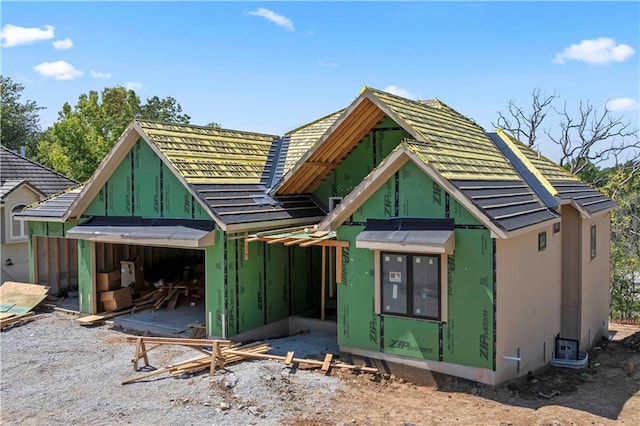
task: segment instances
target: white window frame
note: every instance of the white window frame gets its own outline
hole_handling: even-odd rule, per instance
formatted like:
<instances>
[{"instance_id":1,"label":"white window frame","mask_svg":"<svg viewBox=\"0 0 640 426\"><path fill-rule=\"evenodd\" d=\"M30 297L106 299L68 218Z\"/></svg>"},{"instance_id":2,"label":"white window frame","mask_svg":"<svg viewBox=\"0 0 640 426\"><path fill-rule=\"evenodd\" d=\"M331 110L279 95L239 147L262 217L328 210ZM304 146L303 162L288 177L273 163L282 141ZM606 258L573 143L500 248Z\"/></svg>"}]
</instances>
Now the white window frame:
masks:
<instances>
[{"instance_id":1,"label":"white window frame","mask_svg":"<svg viewBox=\"0 0 640 426\"><path fill-rule=\"evenodd\" d=\"M19 220L15 218L16 214L21 212L21 211L28 206L20 203L13 206L10 211L9 230L10 240L15 241L21 241L27 239L27 228L26 224L23 220ZM14 234L15 225L14 222L18 222L20 231L21 232L17 235Z\"/></svg>"}]
</instances>

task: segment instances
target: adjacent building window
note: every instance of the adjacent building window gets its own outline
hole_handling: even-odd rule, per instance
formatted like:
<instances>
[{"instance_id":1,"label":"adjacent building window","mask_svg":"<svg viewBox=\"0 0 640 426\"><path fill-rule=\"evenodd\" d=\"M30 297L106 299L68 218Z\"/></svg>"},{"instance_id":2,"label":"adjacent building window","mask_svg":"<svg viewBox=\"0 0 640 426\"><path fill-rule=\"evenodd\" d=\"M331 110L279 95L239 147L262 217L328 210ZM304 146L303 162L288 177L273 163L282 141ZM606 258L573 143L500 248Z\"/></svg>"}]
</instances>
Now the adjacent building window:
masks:
<instances>
[{"instance_id":1,"label":"adjacent building window","mask_svg":"<svg viewBox=\"0 0 640 426\"><path fill-rule=\"evenodd\" d=\"M382 252L381 257L381 310L383 314L388 314L437 320L441 320L441 297L440 290L441 274L440 255L430 255Z\"/></svg>"},{"instance_id":2,"label":"adjacent building window","mask_svg":"<svg viewBox=\"0 0 640 426\"><path fill-rule=\"evenodd\" d=\"M15 215L23 210L27 205L18 205L13 207L11 211L11 238L16 239L22 238L26 237L25 222L17 219Z\"/></svg>"},{"instance_id":3,"label":"adjacent building window","mask_svg":"<svg viewBox=\"0 0 640 426\"><path fill-rule=\"evenodd\" d=\"M545 231L538 233L538 250L541 251L545 249L547 245L547 236L546 231Z\"/></svg>"},{"instance_id":4,"label":"adjacent building window","mask_svg":"<svg viewBox=\"0 0 640 426\"><path fill-rule=\"evenodd\" d=\"M596 236L597 232L596 229L596 225L592 225L590 231L590 236L591 234L590 241L590 255L591 259L595 258L597 253L596 250Z\"/></svg>"},{"instance_id":5,"label":"adjacent building window","mask_svg":"<svg viewBox=\"0 0 640 426\"><path fill-rule=\"evenodd\" d=\"M560 222L555 222L553 226L553 232L554 234L560 232L561 226Z\"/></svg>"}]
</instances>

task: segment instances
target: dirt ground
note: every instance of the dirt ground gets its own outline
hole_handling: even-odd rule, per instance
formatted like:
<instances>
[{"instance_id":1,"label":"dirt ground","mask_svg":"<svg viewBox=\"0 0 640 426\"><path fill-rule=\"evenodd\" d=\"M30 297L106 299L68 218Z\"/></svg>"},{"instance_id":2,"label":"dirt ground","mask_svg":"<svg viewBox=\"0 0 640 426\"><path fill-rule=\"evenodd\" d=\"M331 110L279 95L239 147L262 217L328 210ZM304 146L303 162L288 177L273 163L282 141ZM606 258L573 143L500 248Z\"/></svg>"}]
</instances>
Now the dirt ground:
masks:
<instances>
[{"instance_id":1,"label":"dirt ground","mask_svg":"<svg viewBox=\"0 0 640 426\"><path fill-rule=\"evenodd\" d=\"M130 362L134 349L122 333L105 326L89 328L77 326L72 315L52 312L35 321L0 332L0 424L193 424L238 425L242 424L331 425L365 424L370 425L486 424L505 425L640 424L640 345L626 347L623 338L636 335L640 343L640 326L611 325L617 333L612 341L591 353L591 367L581 370L550 368L540 374L494 388L466 381L439 377L430 385L415 385L425 381L413 373L398 373L394 376L362 374L334 370L330 376L307 370L292 371L275 361L243 362L209 377L206 373L176 378L160 377L124 386L120 382L135 375ZM321 358L325 352L334 350L335 336L311 333L271 342L275 350L295 349L300 356ZM153 354L153 364L159 367L194 355L187 348L167 347Z\"/></svg>"}]
</instances>

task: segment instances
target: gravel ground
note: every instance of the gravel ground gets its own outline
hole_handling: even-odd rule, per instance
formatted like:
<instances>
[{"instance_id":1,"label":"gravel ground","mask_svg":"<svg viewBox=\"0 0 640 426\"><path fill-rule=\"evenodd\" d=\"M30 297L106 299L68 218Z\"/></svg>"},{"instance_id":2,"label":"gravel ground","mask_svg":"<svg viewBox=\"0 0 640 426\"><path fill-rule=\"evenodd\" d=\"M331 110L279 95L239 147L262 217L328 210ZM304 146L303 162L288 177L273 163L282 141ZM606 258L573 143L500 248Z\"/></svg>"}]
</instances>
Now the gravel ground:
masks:
<instances>
[{"instance_id":1,"label":"gravel ground","mask_svg":"<svg viewBox=\"0 0 640 426\"><path fill-rule=\"evenodd\" d=\"M345 384L337 377L325 376L316 371L292 370L275 361L246 361L219 371L212 377L205 373L178 378L164 375L123 386L121 382L136 375L131 366L135 345L125 341L126 335L105 326L88 328L77 325L74 316L54 311L35 321L1 332L0 424L84 424L101 425L130 424L213 424L217 425L276 424L322 419L333 412L334 403L345 391ZM273 353L282 354L294 349L296 356L322 358L326 352L337 353L335 335L313 332L271 341ZM193 350L179 346L164 346L149 353L150 365L160 367L197 356Z\"/></svg>"}]
</instances>

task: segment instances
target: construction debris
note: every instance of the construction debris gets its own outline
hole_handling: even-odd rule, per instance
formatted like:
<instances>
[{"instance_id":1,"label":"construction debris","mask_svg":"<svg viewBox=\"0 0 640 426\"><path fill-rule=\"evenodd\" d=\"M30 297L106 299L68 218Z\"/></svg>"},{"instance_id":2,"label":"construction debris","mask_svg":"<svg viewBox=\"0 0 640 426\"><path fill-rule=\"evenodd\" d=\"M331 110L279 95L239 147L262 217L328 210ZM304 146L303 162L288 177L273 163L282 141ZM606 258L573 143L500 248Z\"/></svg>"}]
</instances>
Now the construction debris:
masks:
<instances>
[{"instance_id":1,"label":"construction debris","mask_svg":"<svg viewBox=\"0 0 640 426\"><path fill-rule=\"evenodd\" d=\"M332 368L344 368L359 372L378 373L377 368L349 364L333 361L333 354L326 354L323 360L300 358L295 358L292 351L288 352L286 356L274 355L266 353L272 348L267 344L260 342L240 346L225 340L188 339L172 338L146 337L137 337L129 336L126 341L136 342L136 351L132 360L134 371L139 371L139 361L144 360L144 367L149 367L148 353L159 346L169 344L188 346L204 354L198 357L157 369L145 374L123 381L123 385L158 375L168 373L172 375L191 374L209 369L209 374L213 375L217 368L223 368L228 365L252 358L276 360L283 362L286 366L291 368L299 366L304 369L313 368L318 368L327 375ZM148 349L145 344L156 344Z\"/></svg>"},{"instance_id":2,"label":"construction debris","mask_svg":"<svg viewBox=\"0 0 640 426\"><path fill-rule=\"evenodd\" d=\"M35 284L15 282L7 281L0 286L0 329L23 322L34 314L31 311L46 299L49 287ZM37 316L32 319L40 318Z\"/></svg>"},{"instance_id":3,"label":"construction debris","mask_svg":"<svg viewBox=\"0 0 640 426\"><path fill-rule=\"evenodd\" d=\"M10 327L32 321L43 317L45 315L39 314L41 315L35 315L34 312L28 312L24 314L16 315L6 318L0 320L0 331Z\"/></svg>"}]
</instances>

